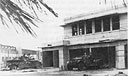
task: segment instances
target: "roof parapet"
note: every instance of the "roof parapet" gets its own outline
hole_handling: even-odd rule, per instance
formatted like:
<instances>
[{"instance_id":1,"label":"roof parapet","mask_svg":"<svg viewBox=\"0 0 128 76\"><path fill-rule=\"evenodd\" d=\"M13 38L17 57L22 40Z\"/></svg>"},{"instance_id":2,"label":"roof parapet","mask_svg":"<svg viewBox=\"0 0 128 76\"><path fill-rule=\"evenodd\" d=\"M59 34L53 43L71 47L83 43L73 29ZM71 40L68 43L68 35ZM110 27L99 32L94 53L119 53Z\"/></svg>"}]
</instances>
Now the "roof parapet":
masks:
<instances>
[{"instance_id":1,"label":"roof parapet","mask_svg":"<svg viewBox=\"0 0 128 76\"><path fill-rule=\"evenodd\" d=\"M64 21L65 25L61 25L64 26L69 23L72 23L76 21L85 20L94 18L103 16L107 15L118 14L123 13L127 13L128 11L127 12L127 7L120 7L116 8L110 8L97 11L99 10L95 11L93 11L89 13L85 13L74 16L65 18Z\"/></svg>"}]
</instances>

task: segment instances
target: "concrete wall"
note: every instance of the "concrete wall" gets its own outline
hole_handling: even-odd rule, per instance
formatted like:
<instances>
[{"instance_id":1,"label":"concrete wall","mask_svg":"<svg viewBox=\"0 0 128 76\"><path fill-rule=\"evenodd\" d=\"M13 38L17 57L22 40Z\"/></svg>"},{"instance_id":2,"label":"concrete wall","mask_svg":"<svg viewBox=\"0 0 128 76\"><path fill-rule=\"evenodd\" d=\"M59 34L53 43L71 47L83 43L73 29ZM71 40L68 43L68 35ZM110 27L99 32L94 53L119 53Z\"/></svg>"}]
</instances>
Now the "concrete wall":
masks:
<instances>
[{"instance_id":1,"label":"concrete wall","mask_svg":"<svg viewBox=\"0 0 128 76\"><path fill-rule=\"evenodd\" d=\"M68 38L72 37L72 26L68 24L68 25L64 27L64 39L68 39Z\"/></svg>"}]
</instances>

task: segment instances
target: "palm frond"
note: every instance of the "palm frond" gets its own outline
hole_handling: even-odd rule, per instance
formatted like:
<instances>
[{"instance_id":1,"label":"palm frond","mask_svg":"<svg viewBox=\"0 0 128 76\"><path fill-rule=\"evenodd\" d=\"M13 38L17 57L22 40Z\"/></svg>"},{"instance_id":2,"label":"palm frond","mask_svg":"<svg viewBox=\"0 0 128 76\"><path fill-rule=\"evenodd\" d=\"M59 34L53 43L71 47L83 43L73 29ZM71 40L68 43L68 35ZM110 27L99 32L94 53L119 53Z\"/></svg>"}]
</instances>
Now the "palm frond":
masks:
<instances>
[{"instance_id":1,"label":"palm frond","mask_svg":"<svg viewBox=\"0 0 128 76\"><path fill-rule=\"evenodd\" d=\"M48 10L56 17L58 17L58 15L54 12L52 8L51 8L46 4L42 2L44 1L40 0L16 0L19 4L16 4L14 1L14 0L0 0L0 8L5 14L11 23L13 24L14 22L20 26L22 30L23 30L34 36L36 36L36 33L33 31L32 26L33 24L35 27L39 27L34 23L35 20L39 20L39 19L35 10L35 8L39 10L45 10L41 7L43 6ZM4 20L4 16L0 11L0 18L3 24L4 25L8 25L5 19ZM21 7L25 6L29 8L34 15L33 15L26 11ZM20 6L18 5L20 4Z\"/></svg>"}]
</instances>

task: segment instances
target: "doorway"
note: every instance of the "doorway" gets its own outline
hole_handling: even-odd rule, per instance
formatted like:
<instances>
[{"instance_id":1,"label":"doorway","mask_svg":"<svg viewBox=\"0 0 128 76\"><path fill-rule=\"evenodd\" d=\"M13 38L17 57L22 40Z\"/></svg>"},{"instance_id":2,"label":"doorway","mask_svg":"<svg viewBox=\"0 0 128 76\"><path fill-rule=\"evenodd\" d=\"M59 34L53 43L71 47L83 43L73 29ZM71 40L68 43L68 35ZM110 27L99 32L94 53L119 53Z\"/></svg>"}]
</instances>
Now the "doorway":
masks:
<instances>
[{"instance_id":1,"label":"doorway","mask_svg":"<svg viewBox=\"0 0 128 76\"><path fill-rule=\"evenodd\" d=\"M53 50L55 51L44 51L43 53L43 57L42 55L43 59L43 67L59 67L59 51L57 50Z\"/></svg>"}]
</instances>

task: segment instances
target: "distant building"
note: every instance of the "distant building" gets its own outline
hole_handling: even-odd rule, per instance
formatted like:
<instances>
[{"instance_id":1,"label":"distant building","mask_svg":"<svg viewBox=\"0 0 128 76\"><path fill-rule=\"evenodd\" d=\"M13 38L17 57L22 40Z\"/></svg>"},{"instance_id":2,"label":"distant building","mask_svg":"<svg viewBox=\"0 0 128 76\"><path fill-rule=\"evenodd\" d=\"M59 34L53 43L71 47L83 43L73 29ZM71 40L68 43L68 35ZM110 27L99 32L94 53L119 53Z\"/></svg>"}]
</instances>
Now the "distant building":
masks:
<instances>
[{"instance_id":1,"label":"distant building","mask_svg":"<svg viewBox=\"0 0 128 76\"><path fill-rule=\"evenodd\" d=\"M6 63L6 60L9 60L14 58L18 56L18 50L17 52L16 47L8 45L4 45L0 44L0 68L1 68L5 67Z\"/></svg>"},{"instance_id":2,"label":"distant building","mask_svg":"<svg viewBox=\"0 0 128 76\"><path fill-rule=\"evenodd\" d=\"M56 43L52 43L47 46L43 46L42 48L43 60L43 66L46 67L55 67L66 68L67 62L69 60L75 57L78 57L84 54L84 52L87 52L87 54L91 54L95 56L96 57L101 57L103 58L105 63L111 68L117 68L121 69L128 68L128 52L127 47L128 33L127 35L128 30L128 26L127 21L128 21L127 17L127 8L125 7L119 7L121 8L111 9L107 9L99 11L91 12L87 14L82 14L67 18L64 21L65 23L66 24L61 26L64 28L64 40Z\"/></svg>"}]
</instances>

